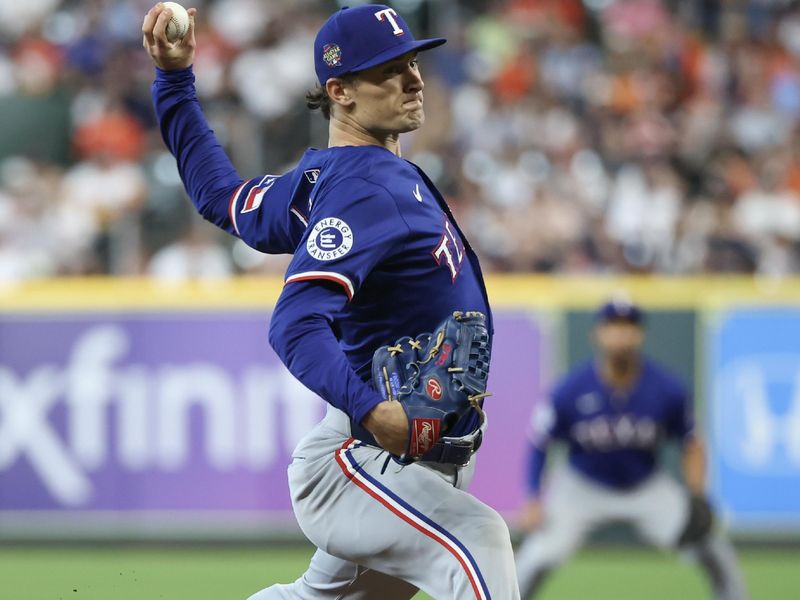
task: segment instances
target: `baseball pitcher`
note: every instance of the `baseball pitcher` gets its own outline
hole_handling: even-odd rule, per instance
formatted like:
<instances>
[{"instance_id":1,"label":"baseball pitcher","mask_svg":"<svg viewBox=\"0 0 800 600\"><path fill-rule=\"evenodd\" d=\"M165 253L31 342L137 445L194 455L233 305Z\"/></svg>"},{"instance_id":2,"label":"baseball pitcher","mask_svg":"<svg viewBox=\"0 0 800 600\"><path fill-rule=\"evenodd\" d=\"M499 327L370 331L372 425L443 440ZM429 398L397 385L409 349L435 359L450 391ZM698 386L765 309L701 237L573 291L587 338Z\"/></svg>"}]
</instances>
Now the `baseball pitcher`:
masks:
<instances>
[{"instance_id":1,"label":"baseball pitcher","mask_svg":"<svg viewBox=\"0 0 800 600\"><path fill-rule=\"evenodd\" d=\"M144 45L156 64L153 100L165 143L175 156L187 193L204 217L262 252L294 254L268 330L272 347L295 376L329 403L327 415L297 446L287 474L294 510L303 532L318 548L306 573L294 583L271 586L253 595L250 600L286 598L406 599L420 589L437 598L519 598L508 529L498 514L465 491L487 422L483 410L491 344L492 319L478 260L436 187L418 167L400 157L399 134L420 128L424 120L424 85L416 55L446 42L443 38L415 40L405 20L389 6L369 5L342 9L331 16L318 31L313 50L318 87L307 95L307 104L329 119L329 148L308 150L290 172L242 180L216 141L203 116L194 87L194 8L188 34L173 44L163 35L171 12L157 4L143 22Z\"/></svg>"}]
</instances>

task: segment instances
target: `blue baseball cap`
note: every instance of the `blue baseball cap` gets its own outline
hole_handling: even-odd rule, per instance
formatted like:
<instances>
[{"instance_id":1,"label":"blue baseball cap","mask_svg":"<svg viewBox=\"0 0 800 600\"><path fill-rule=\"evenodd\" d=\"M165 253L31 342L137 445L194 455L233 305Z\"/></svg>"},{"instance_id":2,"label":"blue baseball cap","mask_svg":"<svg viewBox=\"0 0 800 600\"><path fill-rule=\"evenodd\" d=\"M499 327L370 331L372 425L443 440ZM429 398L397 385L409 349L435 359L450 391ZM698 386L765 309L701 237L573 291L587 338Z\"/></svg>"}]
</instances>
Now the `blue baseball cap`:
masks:
<instances>
[{"instance_id":1,"label":"blue baseball cap","mask_svg":"<svg viewBox=\"0 0 800 600\"><path fill-rule=\"evenodd\" d=\"M602 305L596 312L595 316L597 322L622 321L626 321L640 326L644 320L644 313L639 307L627 301L621 300L612 300Z\"/></svg>"},{"instance_id":2,"label":"blue baseball cap","mask_svg":"<svg viewBox=\"0 0 800 600\"><path fill-rule=\"evenodd\" d=\"M315 69L320 84L324 86L329 78L367 69L398 57L408 52L428 50L446 43L446 38L438 38L415 40L409 27L402 17L388 6L376 4L368 4L352 8L345 7L333 14L321 27L316 37L314 47Z\"/></svg>"}]
</instances>

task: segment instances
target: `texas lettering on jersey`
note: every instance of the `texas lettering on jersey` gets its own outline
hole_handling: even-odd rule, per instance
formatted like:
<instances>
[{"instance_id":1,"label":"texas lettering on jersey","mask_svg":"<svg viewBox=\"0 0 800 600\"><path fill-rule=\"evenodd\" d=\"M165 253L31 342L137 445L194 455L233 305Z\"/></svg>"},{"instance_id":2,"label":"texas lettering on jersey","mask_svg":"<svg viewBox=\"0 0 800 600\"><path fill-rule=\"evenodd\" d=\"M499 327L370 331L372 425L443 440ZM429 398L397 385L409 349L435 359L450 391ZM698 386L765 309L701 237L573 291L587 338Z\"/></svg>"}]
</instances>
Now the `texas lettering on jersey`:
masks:
<instances>
[{"instance_id":1,"label":"texas lettering on jersey","mask_svg":"<svg viewBox=\"0 0 800 600\"><path fill-rule=\"evenodd\" d=\"M570 430L570 436L587 451L609 452L613 450L628 449L655 450L661 439L661 430L651 417L638 418L632 414L624 414L617 416L600 415L574 424Z\"/></svg>"},{"instance_id":2,"label":"texas lettering on jersey","mask_svg":"<svg viewBox=\"0 0 800 600\"><path fill-rule=\"evenodd\" d=\"M432 253L437 264L441 266L445 264L449 269L453 283L458 276L464 259L464 248L458 236L455 235L449 221L446 217L444 220L444 230L442 237Z\"/></svg>"}]
</instances>

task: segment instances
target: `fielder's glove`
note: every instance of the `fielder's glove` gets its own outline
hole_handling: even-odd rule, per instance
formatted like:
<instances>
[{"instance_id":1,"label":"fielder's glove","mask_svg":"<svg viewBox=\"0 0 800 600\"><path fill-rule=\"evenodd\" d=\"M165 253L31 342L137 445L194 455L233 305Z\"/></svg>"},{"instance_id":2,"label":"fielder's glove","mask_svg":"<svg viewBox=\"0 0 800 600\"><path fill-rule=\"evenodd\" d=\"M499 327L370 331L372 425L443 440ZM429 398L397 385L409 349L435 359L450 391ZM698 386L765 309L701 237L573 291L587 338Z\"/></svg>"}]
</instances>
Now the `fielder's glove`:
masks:
<instances>
[{"instance_id":1,"label":"fielder's glove","mask_svg":"<svg viewBox=\"0 0 800 600\"><path fill-rule=\"evenodd\" d=\"M434 332L419 335L416 339L409 337L400 338L394 345L381 347L374 354L372 364L372 383L385 399L400 401L408 419L409 435L405 453L399 458L403 462L413 462L429 451L440 438L445 436L455 423L470 410L477 409L482 422L484 418L480 400L490 394L486 393L490 354L489 336L484 315L478 312L455 312L441 323Z\"/></svg>"},{"instance_id":2,"label":"fielder's glove","mask_svg":"<svg viewBox=\"0 0 800 600\"><path fill-rule=\"evenodd\" d=\"M694 495L690 498L689 505L689 514L685 527L678 540L678 546L683 546L695 544L701 542L706 539L712 529L714 519L713 510L709 502L704 496Z\"/></svg>"}]
</instances>

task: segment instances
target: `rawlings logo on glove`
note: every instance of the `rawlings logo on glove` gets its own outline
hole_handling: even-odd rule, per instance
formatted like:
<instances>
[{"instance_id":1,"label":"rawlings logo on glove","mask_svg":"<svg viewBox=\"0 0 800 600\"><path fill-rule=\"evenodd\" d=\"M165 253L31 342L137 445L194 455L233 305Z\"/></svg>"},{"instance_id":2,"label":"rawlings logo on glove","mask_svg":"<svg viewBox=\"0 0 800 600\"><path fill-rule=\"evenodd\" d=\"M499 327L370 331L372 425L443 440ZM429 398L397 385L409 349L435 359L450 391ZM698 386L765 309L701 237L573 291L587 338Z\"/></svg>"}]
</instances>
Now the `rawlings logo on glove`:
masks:
<instances>
[{"instance_id":1,"label":"rawlings logo on glove","mask_svg":"<svg viewBox=\"0 0 800 600\"><path fill-rule=\"evenodd\" d=\"M409 421L409 437L404 455L400 457L402 461L413 462L430 450L442 436L446 436L455 423L470 410L475 409L484 418L480 402L486 395L490 354L489 337L484 315L477 312L455 312L441 323L433 333L425 333L416 338L402 337L394 345L381 347L374 354L372 364L372 379L375 387L385 399L400 401Z\"/></svg>"},{"instance_id":2,"label":"rawlings logo on glove","mask_svg":"<svg viewBox=\"0 0 800 600\"><path fill-rule=\"evenodd\" d=\"M433 446L435 442L440 436L440 421L437 419L418 418L411 421L411 432L409 446L409 450L406 454L413 456L419 456L430 450Z\"/></svg>"}]
</instances>

